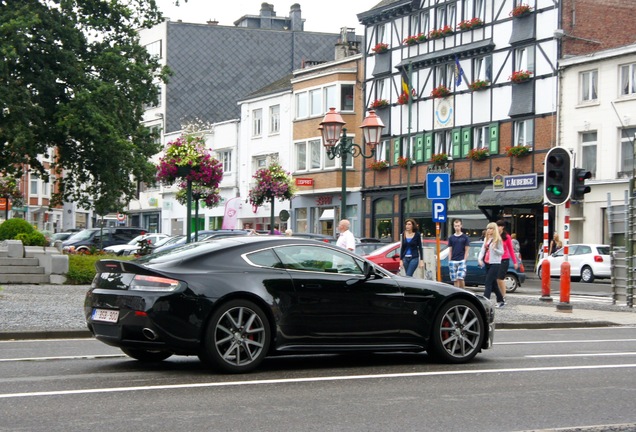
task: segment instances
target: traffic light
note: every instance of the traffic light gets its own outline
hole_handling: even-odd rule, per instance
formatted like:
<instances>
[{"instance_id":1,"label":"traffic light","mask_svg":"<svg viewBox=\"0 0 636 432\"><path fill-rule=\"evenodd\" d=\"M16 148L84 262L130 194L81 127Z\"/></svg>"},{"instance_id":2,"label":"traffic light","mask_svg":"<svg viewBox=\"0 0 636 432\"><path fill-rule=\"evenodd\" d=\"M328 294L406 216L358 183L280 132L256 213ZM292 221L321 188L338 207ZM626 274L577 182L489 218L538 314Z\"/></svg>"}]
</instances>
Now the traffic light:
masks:
<instances>
[{"instance_id":1,"label":"traffic light","mask_svg":"<svg viewBox=\"0 0 636 432\"><path fill-rule=\"evenodd\" d=\"M556 147L549 150L546 156L545 162L544 181L544 193L545 201L553 205L559 205L563 204L570 198L572 181L571 156L569 151L561 147Z\"/></svg>"},{"instance_id":2,"label":"traffic light","mask_svg":"<svg viewBox=\"0 0 636 432\"><path fill-rule=\"evenodd\" d=\"M582 201L585 194L590 192L591 190L590 186L585 186L585 180L586 180L592 177L591 172L581 168L574 168L572 178L572 200Z\"/></svg>"}]
</instances>

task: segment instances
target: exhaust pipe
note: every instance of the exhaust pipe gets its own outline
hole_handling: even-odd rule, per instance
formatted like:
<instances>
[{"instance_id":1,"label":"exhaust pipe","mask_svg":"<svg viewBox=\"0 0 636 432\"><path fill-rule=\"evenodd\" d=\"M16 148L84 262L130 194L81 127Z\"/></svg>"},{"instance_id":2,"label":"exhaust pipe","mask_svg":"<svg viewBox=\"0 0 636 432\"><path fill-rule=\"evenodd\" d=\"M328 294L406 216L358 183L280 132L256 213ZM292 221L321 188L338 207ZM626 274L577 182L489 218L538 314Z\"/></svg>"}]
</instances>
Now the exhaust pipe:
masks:
<instances>
[{"instance_id":1,"label":"exhaust pipe","mask_svg":"<svg viewBox=\"0 0 636 432\"><path fill-rule=\"evenodd\" d=\"M144 328L143 330L142 328L142 333L147 339L152 341L156 340L158 336L157 335L155 331L149 328Z\"/></svg>"}]
</instances>

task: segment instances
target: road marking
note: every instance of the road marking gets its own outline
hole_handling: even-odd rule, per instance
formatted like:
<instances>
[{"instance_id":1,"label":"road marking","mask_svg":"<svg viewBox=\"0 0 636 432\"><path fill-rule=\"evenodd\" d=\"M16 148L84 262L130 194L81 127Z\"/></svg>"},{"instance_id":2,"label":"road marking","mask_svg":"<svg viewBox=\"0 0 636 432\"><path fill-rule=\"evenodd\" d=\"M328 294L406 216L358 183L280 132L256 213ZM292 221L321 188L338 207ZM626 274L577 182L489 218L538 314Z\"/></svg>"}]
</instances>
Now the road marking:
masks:
<instances>
[{"instance_id":1,"label":"road marking","mask_svg":"<svg viewBox=\"0 0 636 432\"><path fill-rule=\"evenodd\" d=\"M501 342L495 342L494 345L521 345L544 344L551 344L574 343L591 343L614 342L636 342L636 339L609 339L591 340L587 339L585 340L552 340L530 341L523 341Z\"/></svg>"},{"instance_id":2,"label":"road marking","mask_svg":"<svg viewBox=\"0 0 636 432\"><path fill-rule=\"evenodd\" d=\"M41 397L71 395L128 392L162 390L226 387L253 385L263 385L337 381L381 379L392 378L404 378L451 375L466 375L535 372L577 370L604 369L619 369L636 368L636 364L625 364L623 365L598 365L576 366L550 367L518 368L473 370L426 372L403 373L370 375L359 375L280 379L244 381L197 383L150 386L104 388L17 393L10 393L0 394L0 399L32 397Z\"/></svg>"},{"instance_id":3,"label":"road marking","mask_svg":"<svg viewBox=\"0 0 636 432\"><path fill-rule=\"evenodd\" d=\"M636 352L614 352L612 353L598 353L576 354L564 354L542 355L531 355L523 356L526 358L557 358L580 357L601 357L624 356L631 356L636 355Z\"/></svg>"}]
</instances>

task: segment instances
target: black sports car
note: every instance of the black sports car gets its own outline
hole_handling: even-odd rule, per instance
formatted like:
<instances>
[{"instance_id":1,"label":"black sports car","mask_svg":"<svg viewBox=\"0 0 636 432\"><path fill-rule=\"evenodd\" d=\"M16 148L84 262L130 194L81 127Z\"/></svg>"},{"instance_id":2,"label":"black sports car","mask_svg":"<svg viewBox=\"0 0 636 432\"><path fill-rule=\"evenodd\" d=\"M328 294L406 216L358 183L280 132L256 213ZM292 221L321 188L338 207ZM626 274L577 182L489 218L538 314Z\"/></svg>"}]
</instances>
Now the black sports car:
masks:
<instances>
[{"instance_id":1,"label":"black sports car","mask_svg":"<svg viewBox=\"0 0 636 432\"><path fill-rule=\"evenodd\" d=\"M161 361L173 355L198 355L201 360L226 372L247 372L257 367L266 356L295 353L337 353L359 351L425 351L436 360L454 363L468 362L482 349L491 348L494 328L494 312L489 301L482 296L441 283L396 276L345 250L318 241L280 237L244 236L194 243L163 253L148 255L132 261L103 260L96 263L97 273L85 300L85 314L88 326L98 340L120 348L129 356L142 361Z\"/></svg>"}]
</instances>

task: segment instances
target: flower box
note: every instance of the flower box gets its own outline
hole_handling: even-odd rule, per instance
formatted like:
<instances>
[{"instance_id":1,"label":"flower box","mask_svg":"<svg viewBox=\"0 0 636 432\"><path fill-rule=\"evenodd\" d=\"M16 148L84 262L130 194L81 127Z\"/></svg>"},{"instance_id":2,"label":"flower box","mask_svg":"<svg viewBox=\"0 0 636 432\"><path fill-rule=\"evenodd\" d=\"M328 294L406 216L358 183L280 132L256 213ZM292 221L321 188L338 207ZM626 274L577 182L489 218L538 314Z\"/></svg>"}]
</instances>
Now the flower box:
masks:
<instances>
[{"instance_id":1,"label":"flower box","mask_svg":"<svg viewBox=\"0 0 636 432\"><path fill-rule=\"evenodd\" d=\"M411 160L407 157L402 157L401 155L398 159L397 164L401 167L405 168L409 165L410 161Z\"/></svg>"},{"instance_id":2,"label":"flower box","mask_svg":"<svg viewBox=\"0 0 636 432\"><path fill-rule=\"evenodd\" d=\"M506 155L509 157L517 157L517 158L526 156L530 153L531 149L529 146L514 146L512 147L507 147L506 150Z\"/></svg>"},{"instance_id":3,"label":"flower box","mask_svg":"<svg viewBox=\"0 0 636 432\"><path fill-rule=\"evenodd\" d=\"M389 47L388 44L384 43L378 43L371 49L377 54L379 54L387 52Z\"/></svg>"},{"instance_id":4,"label":"flower box","mask_svg":"<svg viewBox=\"0 0 636 432\"><path fill-rule=\"evenodd\" d=\"M509 16L517 18L525 16L530 14L532 10L532 9L529 5L525 4L521 4L512 9Z\"/></svg>"},{"instance_id":5,"label":"flower box","mask_svg":"<svg viewBox=\"0 0 636 432\"><path fill-rule=\"evenodd\" d=\"M489 155L489 149L485 147L480 148L472 149L468 153L467 157L472 160L475 161L482 161L486 159Z\"/></svg>"},{"instance_id":6,"label":"flower box","mask_svg":"<svg viewBox=\"0 0 636 432\"><path fill-rule=\"evenodd\" d=\"M533 73L529 71L525 70L520 70L512 73L512 75L508 78L514 83L522 83L528 81Z\"/></svg>"},{"instance_id":7,"label":"flower box","mask_svg":"<svg viewBox=\"0 0 636 432\"><path fill-rule=\"evenodd\" d=\"M389 105L389 101L385 99L377 99L373 101L370 106L371 109L379 109L390 106Z\"/></svg>"},{"instance_id":8,"label":"flower box","mask_svg":"<svg viewBox=\"0 0 636 432\"><path fill-rule=\"evenodd\" d=\"M471 83L467 85L471 91L477 91L482 90L488 88L490 84L488 81L482 80L476 80Z\"/></svg>"},{"instance_id":9,"label":"flower box","mask_svg":"<svg viewBox=\"0 0 636 432\"><path fill-rule=\"evenodd\" d=\"M373 161L370 165L371 170L376 171L381 171L389 167L389 165L387 161L383 160L375 160L377 161Z\"/></svg>"},{"instance_id":10,"label":"flower box","mask_svg":"<svg viewBox=\"0 0 636 432\"><path fill-rule=\"evenodd\" d=\"M444 28L431 30L428 34L428 39L436 39L447 36L453 34L453 29L449 26L447 25L443 27Z\"/></svg>"},{"instance_id":11,"label":"flower box","mask_svg":"<svg viewBox=\"0 0 636 432\"><path fill-rule=\"evenodd\" d=\"M434 98L443 98L448 96L452 93L451 92L445 85L441 85L432 90L431 95Z\"/></svg>"},{"instance_id":12,"label":"flower box","mask_svg":"<svg viewBox=\"0 0 636 432\"><path fill-rule=\"evenodd\" d=\"M403 44L406 45L411 46L426 41L426 35L422 33L418 33L420 34L409 36L403 40Z\"/></svg>"},{"instance_id":13,"label":"flower box","mask_svg":"<svg viewBox=\"0 0 636 432\"><path fill-rule=\"evenodd\" d=\"M436 165L445 165L448 161L448 155L445 153L441 153L437 154L432 154L430 162Z\"/></svg>"},{"instance_id":14,"label":"flower box","mask_svg":"<svg viewBox=\"0 0 636 432\"><path fill-rule=\"evenodd\" d=\"M407 104L409 100L409 95L407 92L403 91L400 95L397 100L397 103L401 105Z\"/></svg>"},{"instance_id":15,"label":"flower box","mask_svg":"<svg viewBox=\"0 0 636 432\"><path fill-rule=\"evenodd\" d=\"M465 20L460 22L457 26L457 28L463 31L465 31L470 30L483 25L485 23L479 18L476 17L469 20Z\"/></svg>"}]
</instances>

